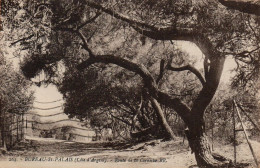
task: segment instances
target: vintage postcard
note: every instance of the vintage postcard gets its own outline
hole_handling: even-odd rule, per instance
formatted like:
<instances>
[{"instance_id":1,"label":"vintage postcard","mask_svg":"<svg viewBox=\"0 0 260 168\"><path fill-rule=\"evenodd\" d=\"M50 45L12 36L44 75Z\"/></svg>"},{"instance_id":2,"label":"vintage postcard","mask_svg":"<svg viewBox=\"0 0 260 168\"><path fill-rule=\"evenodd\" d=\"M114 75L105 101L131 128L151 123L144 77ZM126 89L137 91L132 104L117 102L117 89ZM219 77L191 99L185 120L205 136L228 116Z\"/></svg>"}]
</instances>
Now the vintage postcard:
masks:
<instances>
[{"instance_id":1,"label":"vintage postcard","mask_svg":"<svg viewBox=\"0 0 260 168\"><path fill-rule=\"evenodd\" d=\"M90 167L136 167L207 168L244 168L259 167L260 151L260 87L259 71L260 67L260 1L246 0L128 0L0 0L0 122L0 167L15 168L75 167L79 168Z\"/></svg>"}]
</instances>

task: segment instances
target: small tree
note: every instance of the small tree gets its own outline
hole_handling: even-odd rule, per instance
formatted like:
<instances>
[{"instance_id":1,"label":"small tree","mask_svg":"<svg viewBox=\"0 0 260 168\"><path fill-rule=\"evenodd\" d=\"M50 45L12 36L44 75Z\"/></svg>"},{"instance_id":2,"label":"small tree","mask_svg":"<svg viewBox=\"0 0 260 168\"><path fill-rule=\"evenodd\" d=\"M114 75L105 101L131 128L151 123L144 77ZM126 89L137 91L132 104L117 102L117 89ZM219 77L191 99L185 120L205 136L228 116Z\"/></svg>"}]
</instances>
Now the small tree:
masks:
<instances>
[{"instance_id":1,"label":"small tree","mask_svg":"<svg viewBox=\"0 0 260 168\"><path fill-rule=\"evenodd\" d=\"M28 81L19 73L14 70L10 63L7 63L3 57L3 55L0 55L1 59L0 66L0 106L1 128L1 139L2 145L5 149L6 145L10 148L11 143L11 139L8 139L10 136L13 137L13 132L12 128L15 128L10 125L15 125L14 120L13 121L14 116L20 116L20 117L30 109L32 104L33 97L32 93L28 89L30 85Z\"/></svg>"}]
</instances>

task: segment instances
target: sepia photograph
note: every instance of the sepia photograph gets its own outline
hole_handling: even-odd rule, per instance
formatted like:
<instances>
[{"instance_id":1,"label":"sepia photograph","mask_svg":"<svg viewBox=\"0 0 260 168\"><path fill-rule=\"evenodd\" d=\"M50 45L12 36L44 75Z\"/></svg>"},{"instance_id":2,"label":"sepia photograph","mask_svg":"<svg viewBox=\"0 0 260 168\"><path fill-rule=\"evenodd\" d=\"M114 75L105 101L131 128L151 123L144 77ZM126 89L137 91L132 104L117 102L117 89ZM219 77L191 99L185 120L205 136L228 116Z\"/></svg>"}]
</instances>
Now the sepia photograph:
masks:
<instances>
[{"instance_id":1,"label":"sepia photograph","mask_svg":"<svg viewBox=\"0 0 260 168\"><path fill-rule=\"evenodd\" d=\"M70 168L107 167L174 168L260 168L260 16L260 0L0 0L0 168Z\"/></svg>"}]
</instances>

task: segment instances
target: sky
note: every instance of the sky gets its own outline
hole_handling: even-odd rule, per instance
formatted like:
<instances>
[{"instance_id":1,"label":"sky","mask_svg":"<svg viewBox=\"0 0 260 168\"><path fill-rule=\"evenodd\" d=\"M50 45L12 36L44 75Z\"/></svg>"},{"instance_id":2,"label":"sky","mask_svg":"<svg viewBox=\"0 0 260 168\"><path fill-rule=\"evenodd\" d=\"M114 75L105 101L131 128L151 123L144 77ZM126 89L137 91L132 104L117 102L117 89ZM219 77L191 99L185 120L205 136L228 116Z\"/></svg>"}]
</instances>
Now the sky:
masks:
<instances>
[{"instance_id":1,"label":"sky","mask_svg":"<svg viewBox=\"0 0 260 168\"><path fill-rule=\"evenodd\" d=\"M40 87L34 86L31 88L36 91L35 92L36 101L43 102L49 102L58 100L62 99L62 95L58 92L57 87L53 85L48 85L47 87L43 86Z\"/></svg>"},{"instance_id":2,"label":"sky","mask_svg":"<svg viewBox=\"0 0 260 168\"><path fill-rule=\"evenodd\" d=\"M177 42L177 46L188 53L189 53L189 55L197 59L197 61L194 66L198 69L203 68L203 61L202 57L203 55L200 49L194 44L190 42L186 42L182 41L181 42ZM231 57L227 57L225 61L225 62L222 75L221 78L221 82L226 83L230 82L231 77L234 75L234 72L230 72L235 68L236 68L236 64L233 58Z\"/></svg>"},{"instance_id":3,"label":"sky","mask_svg":"<svg viewBox=\"0 0 260 168\"><path fill-rule=\"evenodd\" d=\"M31 112L44 116L44 115L48 115L55 114L63 112L63 108L62 106L64 102L62 98L62 95L58 92L57 88L53 85L48 85L47 87L41 86L42 87L34 86L33 85L32 89L35 93L34 96L35 96L35 100L33 104L33 108L34 107ZM44 117L40 119L43 121L55 121L68 118L67 115L63 114L59 114L59 115L48 117ZM53 108L55 109L46 110L42 110L40 109L45 109L48 108ZM59 108L54 108L54 107L58 107Z\"/></svg>"}]
</instances>

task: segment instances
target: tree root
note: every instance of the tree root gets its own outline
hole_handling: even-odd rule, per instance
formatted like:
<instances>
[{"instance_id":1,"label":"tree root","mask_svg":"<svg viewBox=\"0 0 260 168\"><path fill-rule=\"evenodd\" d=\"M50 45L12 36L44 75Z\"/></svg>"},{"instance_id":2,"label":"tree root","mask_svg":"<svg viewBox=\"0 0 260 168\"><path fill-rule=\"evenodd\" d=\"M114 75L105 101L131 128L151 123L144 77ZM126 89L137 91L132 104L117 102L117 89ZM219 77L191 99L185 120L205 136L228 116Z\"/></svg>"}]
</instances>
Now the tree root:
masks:
<instances>
[{"instance_id":1,"label":"tree root","mask_svg":"<svg viewBox=\"0 0 260 168\"><path fill-rule=\"evenodd\" d=\"M213 165L201 165L198 167L203 168L245 168L250 166L252 164L248 163L238 163L234 164L234 162L232 160L225 157L221 155L216 153L212 153L212 155L215 161L215 162L211 164Z\"/></svg>"},{"instance_id":2,"label":"tree root","mask_svg":"<svg viewBox=\"0 0 260 168\"><path fill-rule=\"evenodd\" d=\"M219 161L224 163L222 164L224 165L220 165L220 167L231 168L243 168L247 167L251 165L250 163L241 163L243 162L239 163L236 163L236 166L232 160L225 157L221 155L216 153L212 153L212 155L214 159Z\"/></svg>"},{"instance_id":3,"label":"tree root","mask_svg":"<svg viewBox=\"0 0 260 168\"><path fill-rule=\"evenodd\" d=\"M225 161L223 162L219 162L218 164L203 166L198 166L201 168L250 168L248 167L252 165L249 163L238 163L234 164L231 160L231 162L227 162Z\"/></svg>"},{"instance_id":4,"label":"tree root","mask_svg":"<svg viewBox=\"0 0 260 168\"><path fill-rule=\"evenodd\" d=\"M233 161L217 153L212 153L213 158L218 161L223 162L231 162Z\"/></svg>"}]
</instances>

